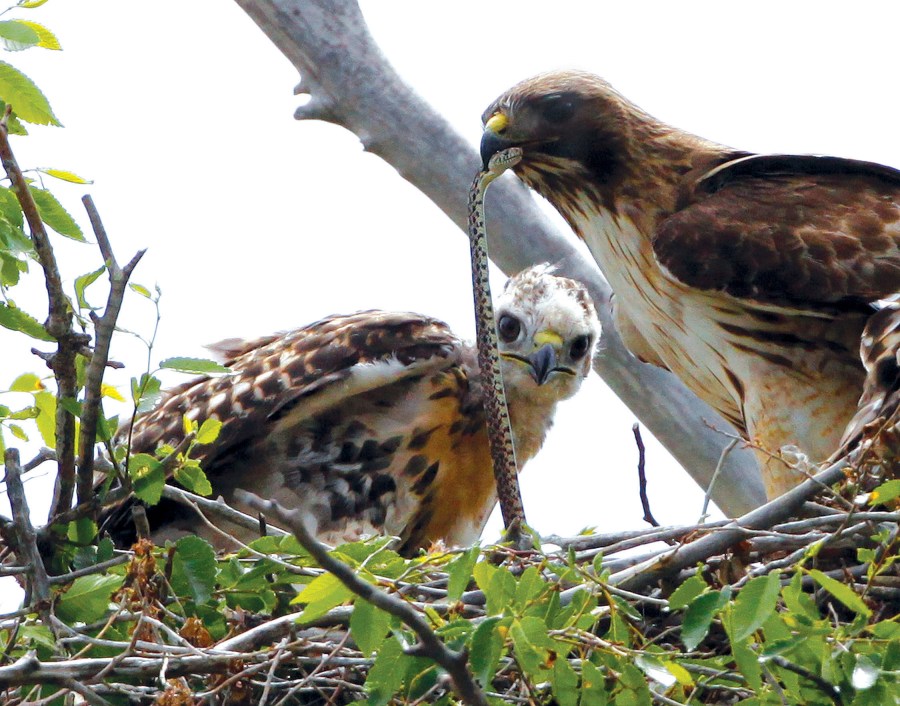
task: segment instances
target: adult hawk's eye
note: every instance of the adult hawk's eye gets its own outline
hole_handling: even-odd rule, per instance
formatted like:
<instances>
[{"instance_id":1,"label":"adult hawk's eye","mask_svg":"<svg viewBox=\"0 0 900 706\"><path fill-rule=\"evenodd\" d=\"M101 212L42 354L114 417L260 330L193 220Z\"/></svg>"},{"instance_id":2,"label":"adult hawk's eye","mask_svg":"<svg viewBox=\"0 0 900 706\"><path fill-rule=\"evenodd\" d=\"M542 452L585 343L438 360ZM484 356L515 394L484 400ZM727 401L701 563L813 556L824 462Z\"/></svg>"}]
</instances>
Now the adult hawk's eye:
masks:
<instances>
[{"instance_id":1,"label":"adult hawk's eye","mask_svg":"<svg viewBox=\"0 0 900 706\"><path fill-rule=\"evenodd\" d=\"M586 334L575 338L571 345L569 353L571 358L576 361L582 359L589 349L590 339Z\"/></svg>"},{"instance_id":2,"label":"adult hawk's eye","mask_svg":"<svg viewBox=\"0 0 900 706\"><path fill-rule=\"evenodd\" d=\"M500 339L508 343L514 341L519 335L521 328L521 322L516 318L509 315L502 315L497 322L497 328Z\"/></svg>"},{"instance_id":3,"label":"adult hawk's eye","mask_svg":"<svg viewBox=\"0 0 900 706\"><path fill-rule=\"evenodd\" d=\"M560 124L565 122L573 116L575 111L575 101L573 96L569 94L551 94L543 98L540 103L541 113L545 121L555 124Z\"/></svg>"}]
</instances>

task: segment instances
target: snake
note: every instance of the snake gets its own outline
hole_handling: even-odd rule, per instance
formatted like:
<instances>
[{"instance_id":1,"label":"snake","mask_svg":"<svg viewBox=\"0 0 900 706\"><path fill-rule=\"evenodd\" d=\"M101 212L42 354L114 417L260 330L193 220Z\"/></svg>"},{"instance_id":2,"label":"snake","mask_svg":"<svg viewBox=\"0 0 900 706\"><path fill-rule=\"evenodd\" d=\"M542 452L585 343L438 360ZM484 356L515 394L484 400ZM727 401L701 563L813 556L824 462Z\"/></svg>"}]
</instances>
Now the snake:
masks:
<instances>
[{"instance_id":1,"label":"snake","mask_svg":"<svg viewBox=\"0 0 900 706\"><path fill-rule=\"evenodd\" d=\"M476 328L477 357L484 388L484 401L487 429L497 493L507 537L516 544L521 544L521 529L526 524L523 504L519 486L515 450L501 369L496 328L489 280L488 253L484 200L486 190L491 182L522 158L522 148L514 147L496 153L490 160L486 169L480 170L475 177L469 192L468 209L468 228Z\"/></svg>"}]
</instances>

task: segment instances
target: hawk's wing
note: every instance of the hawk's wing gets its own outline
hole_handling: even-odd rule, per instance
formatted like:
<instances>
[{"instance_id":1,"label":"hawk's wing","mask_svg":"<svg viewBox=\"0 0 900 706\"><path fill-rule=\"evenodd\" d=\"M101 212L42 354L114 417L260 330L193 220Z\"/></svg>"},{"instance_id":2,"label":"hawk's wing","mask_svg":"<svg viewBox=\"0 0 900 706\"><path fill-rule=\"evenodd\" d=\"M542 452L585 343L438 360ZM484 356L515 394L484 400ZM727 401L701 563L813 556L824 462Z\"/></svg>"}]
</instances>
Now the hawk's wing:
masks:
<instances>
[{"instance_id":1,"label":"hawk's wing","mask_svg":"<svg viewBox=\"0 0 900 706\"><path fill-rule=\"evenodd\" d=\"M732 296L788 306L797 304L836 305L875 301L900 290L900 172L885 166L837 158L805 156L758 155L734 160L705 173L683 197L684 207L663 222L653 237L653 250L658 261L673 278L698 289L724 291Z\"/></svg>"},{"instance_id":2,"label":"hawk's wing","mask_svg":"<svg viewBox=\"0 0 900 706\"><path fill-rule=\"evenodd\" d=\"M866 371L865 385L856 414L848 425L841 442L841 453L860 440L866 431L874 425L880 426L894 418L900 405L900 301L887 304L868 320L862 338L860 352Z\"/></svg>"},{"instance_id":3,"label":"hawk's wing","mask_svg":"<svg viewBox=\"0 0 900 706\"><path fill-rule=\"evenodd\" d=\"M199 377L169 391L159 406L136 422L132 438L132 452L153 452L161 444L176 446L184 437L182 416L199 421L215 417L223 423L217 439L194 454L210 477L216 494L245 510L231 495L235 488L245 489L294 507L302 507L324 538L330 541L385 530L400 534L415 512L436 471L423 463L432 428L417 429L416 420L439 425L460 408L459 398L470 394L465 348L442 321L412 313L367 311L347 316L333 316L292 332L244 343L231 340L216 346L234 373L218 377ZM176 508L158 505L150 510L151 527L167 523L173 535L196 530L197 518ZM122 543L134 538L125 507L111 512L102 524ZM399 436L404 429L410 438Z\"/></svg>"},{"instance_id":4,"label":"hawk's wing","mask_svg":"<svg viewBox=\"0 0 900 706\"><path fill-rule=\"evenodd\" d=\"M366 311L344 316L332 316L295 331L246 342L227 341L212 347L224 353L224 363L235 370L231 375L197 378L169 391L154 410L137 421L132 438L133 452L153 452L162 442L175 446L183 437L182 415L200 421L215 416L223 425L214 445L199 454L205 468L211 472L216 462L231 451L270 432L273 424L283 423L303 401L302 416L314 416L357 395L453 364L458 359L460 342L443 322L413 313Z\"/></svg>"}]
</instances>

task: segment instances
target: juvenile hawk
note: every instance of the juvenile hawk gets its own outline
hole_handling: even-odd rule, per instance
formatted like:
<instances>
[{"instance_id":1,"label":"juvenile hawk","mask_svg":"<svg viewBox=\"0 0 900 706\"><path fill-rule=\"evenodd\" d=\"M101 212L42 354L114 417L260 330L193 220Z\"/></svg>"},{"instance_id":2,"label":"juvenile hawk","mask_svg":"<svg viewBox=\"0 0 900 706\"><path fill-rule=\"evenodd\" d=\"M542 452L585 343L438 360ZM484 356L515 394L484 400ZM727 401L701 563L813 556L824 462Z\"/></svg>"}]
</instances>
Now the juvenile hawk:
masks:
<instances>
[{"instance_id":1,"label":"juvenile hawk","mask_svg":"<svg viewBox=\"0 0 900 706\"><path fill-rule=\"evenodd\" d=\"M759 446L767 496L775 498L803 478L778 458L779 448L797 444L813 461L823 461L835 450L862 393L864 372L859 355L860 336L873 310L870 303L900 290L900 172L886 166L830 157L752 154L724 147L662 123L633 105L597 76L581 72L554 72L526 80L500 96L484 113L483 159L514 144L525 151L514 170L526 183L547 198L587 244L616 295L616 319L627 346L641 359L669 369Z\"/></svg>"},{"instance_id":2,"label":"juvenile hawk","mask_svg":"<svg viewBox=\"0 0 900 706\"><path fill-rule=\"evenodd\" d=\"M217 441L201 449L200 459L215 492L239 510L249 511L232 497L236 487L305 511L320 539L333 544L371 533L388 533L402 537L402 551L409 553L439 539L451 545L470 544L478 538L496 501L475 347L459 340L441 321L414 313L366 311L346 316L331 316L303 328L249 342L226 342L218 347L234 373L223 377L195 379L170 391L159 407L135 423L132 447L133 452L153 452L161 443L176 445L183 437L182 415L198 421L214 417L224 423ZM536 455L552 422L557 402L575 395L588 371L601 328L591 299L581 283L553 275L545 264L525 270L509 280L495 305L502 366L519 466ZM175 517L171 505L150 524L166 524L166 532L156 537L198 531L196 516Z\"/></svg>"}]
</instances>

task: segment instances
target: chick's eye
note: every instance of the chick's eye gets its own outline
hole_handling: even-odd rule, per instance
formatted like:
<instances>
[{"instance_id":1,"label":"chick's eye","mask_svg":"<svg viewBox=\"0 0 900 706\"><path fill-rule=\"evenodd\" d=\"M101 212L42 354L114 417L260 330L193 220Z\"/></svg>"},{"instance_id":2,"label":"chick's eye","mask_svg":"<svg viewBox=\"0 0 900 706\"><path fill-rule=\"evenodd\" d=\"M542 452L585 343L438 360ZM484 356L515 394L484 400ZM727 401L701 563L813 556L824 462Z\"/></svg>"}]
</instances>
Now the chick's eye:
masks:
<instances>
[{"instance_id":1,"label":"chick's eye","mask_svg":"<svg viewBox=\"0 0 900 706\"><path fill-rule=\"evenodd\" d=\"M512 342L518 337L521 329L521 324L519 320L512 316L508 315L502 315L499 319L497 324L498 334L501 339L505 342Z\"/></svg>"},{"instance_id":2,"label":"chick's eye","mask_svg":"<svg viewBox=\"0 0 900 706\"><path fill-rule=\"evenodd\" d=\"M589 349L590 340L588 336L579 336L573 340L570 349L570 357L574 360L579 360L585 356Z\"/></svg>"},{"instance_id":3,"label":"chick's eye","mask_svg":"<svg viewBox=\"0 0 900 706\"><path fill-rule=\"evenodd\" d=\"M574 114L575 110L575 102L573 96L565 94L552 94L545 97L541 102L541 109L543 118L550 123L559 124L563 123L570 119Z\"/></svg>"}]
</instances>

